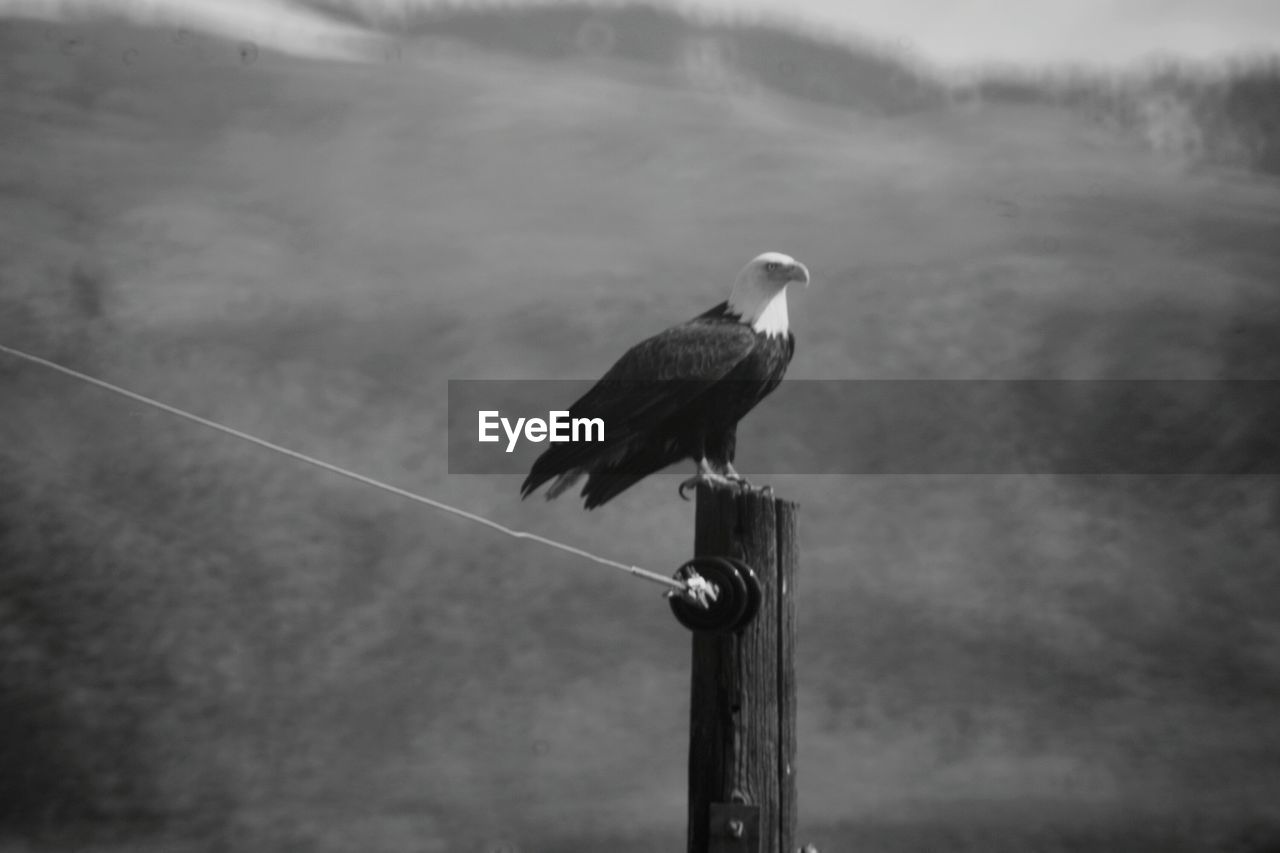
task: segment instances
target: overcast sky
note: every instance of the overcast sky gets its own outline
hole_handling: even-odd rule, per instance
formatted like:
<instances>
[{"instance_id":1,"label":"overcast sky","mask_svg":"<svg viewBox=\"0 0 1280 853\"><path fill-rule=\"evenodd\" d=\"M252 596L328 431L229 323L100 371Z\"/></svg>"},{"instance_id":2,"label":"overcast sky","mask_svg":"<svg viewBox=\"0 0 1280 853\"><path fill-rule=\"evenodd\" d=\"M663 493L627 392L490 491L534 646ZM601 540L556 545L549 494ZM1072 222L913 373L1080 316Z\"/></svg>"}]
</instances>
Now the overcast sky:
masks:
<instances>
[{"instance_id":1,"label":"overcast sky","mask_svg":"<svg viewBox=\"0 0 1280 853\"><path fill-rule=\"evenodd\" d=\"M770 12L910 46L920 57L943 66L990 62L1123 64L1163 54L1205 59L1246 51L1280 52L1280 0L680 0L676 5L698 9ZM197 16L203 24L257 40L306 43L319 31L332 36L337 31L284 0L97 0L93 5L135 10L143 14L177 14ZM0 0L0 10L47 14L62 6L62 0ZM389 10L423 4L425 0L345 0L353 5Z\"/></svg>"},{"instance_id":2,"label":"overcast sky","mask_svg":"<svg viewBox=\"0 0 1280 853\"><path fill-rule=\"evenodd\" d=\"M905 38L924 58L943 64L990 61L1041 62L1129 62L1164 52L1206 59L1245 50L1280 51L1280 0L791 0L806 17L861 30L876 38ZM761 8L778 7L777 1L748 0ZM722 0L699 0L708 5L734 5Z\"/></svg>"}]
</instances>

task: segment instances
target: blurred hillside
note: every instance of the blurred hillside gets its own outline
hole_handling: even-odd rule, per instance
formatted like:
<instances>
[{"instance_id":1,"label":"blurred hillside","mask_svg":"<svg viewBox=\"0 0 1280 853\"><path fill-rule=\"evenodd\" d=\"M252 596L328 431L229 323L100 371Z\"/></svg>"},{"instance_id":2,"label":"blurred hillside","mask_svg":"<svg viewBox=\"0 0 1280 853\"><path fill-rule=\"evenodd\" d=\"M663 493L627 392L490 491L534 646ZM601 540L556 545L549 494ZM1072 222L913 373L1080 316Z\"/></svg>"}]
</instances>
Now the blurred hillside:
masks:
<instances>
[{"instance_id":1,"label":"blurred hillside","mask_svg":"<svg viewBox=\"0 0 1280 853\"><path fill-rule=\"evenodd\" d=\"M1228 164L1280 175L1280 58L1262 56L1209 65L1167 60L1151 68L1112 73L1082 69L991 68L953 79L911 56L905 46L858 42L802 28L798 21L768 22L698 18L672 8L644 3L598 4L568 1L534 6L440 4L377 17L335 0L299 0L299 4L351 22L410 39L428 36L455 38L486 49L546 60L607 57L645 64L702 87L725 89L752 87L867 114L895 115L945 107L973 109L980 104L1041 104L1070 107L1110 130L1130 136L1158 152L1192 162Z\"/></svg>"},{"instance_id":2,"label":"blurred hillside","mask_svg":"<svg viewBox=\"0 0 1280 853\"><path fill-rule=\"evenodd\" d=\"M759 88L819 103L877 114L895 114L938 106L946 101L946 86L887 46L868 43L854 45L817 32L805 32L793 24L698 19L669 7L643 3L607 5L569 1L538 6L441 4L410 9L392 19L363 16L350 5L322 0L304 0L303 5L405 38L438 37L458 39L483 48L543 60L564 60L594 57L621 60L659 69L678 79L707 89Z\"/></svg>"},{"instance_id":3,"label":"blurred hillside","mask_svg":"<svg viewBox=\"0 0 1280 853\"><path fill-rule=\"evenodd\" d=\"M977 109L834 109L758 87L704 87L601 56L548 62L422 37L358 64L306 60L188 30L6 22L0 29L0 339L278 442L530 530L662 571L684 561L692 544L691 508L674 498L676 476L656 477L591 515L569 502L517 501L517 477L460 477L447 472L444 403L448 379L597 377L629 342L719 302L740 264L766 247L803 258L816 280L790 302L799 344L792 377L837 379L1280 378L1280 185L1264 175L1182 165L1052 103L981 103ZM5 358L0 382L0 850L670 851L683 837L688 644L655 590L411 506ZM920 476L776 476L776 489L802 502L800 721L802 834L824 849L1264 851L1280 837L1280 579L1280 492L1273 477ZM750 472L768 446L844 428L828 409L791 410L772 400L742 424L740 467ZM1104 442L1112 414L1081 397L1079 443Z\"/></svg>"},{"instance_id":4,"label":"blurred hillside","mask_svg":"<svg viewBox=\"0 0 1280 853\"><path fill-rule=\"evenodd\" d=\"M1259 57L1229 61L1216 68L1170 61L1145 70L1110 76L1079 71L1070 74L1024 70L993 73L967 88L968 98L990 102L1049 104L1070 107L1100 125L1144 141L1152 150L1190 162L1208 162L1254 169L1267 174L1280 174L1280 57Z\"/></svg>"}]
</instances>

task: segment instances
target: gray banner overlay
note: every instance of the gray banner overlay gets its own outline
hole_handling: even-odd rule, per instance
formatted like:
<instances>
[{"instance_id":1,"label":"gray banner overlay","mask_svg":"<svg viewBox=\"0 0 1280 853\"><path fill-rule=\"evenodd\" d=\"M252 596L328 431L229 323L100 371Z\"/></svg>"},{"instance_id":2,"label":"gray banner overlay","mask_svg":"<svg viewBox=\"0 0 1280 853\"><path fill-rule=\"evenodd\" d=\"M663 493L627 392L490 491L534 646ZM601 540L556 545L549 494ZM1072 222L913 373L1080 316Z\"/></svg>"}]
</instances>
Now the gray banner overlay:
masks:
<instances>
[{"instance_id":1,"label":"gray banner overlay","mask_svg":"<svg viewBox=\"0 0 1280 853\"><path fill-rule=\"evenodd\" d=\"M745 475L839 474L1280 474L1280 381L1110 380L1106 381L1010 380L787 380L739 423L736 467ZM448 392L448 456L450 474L526 475L534 459L551 445L546 436L534 443L522 427L514 441L509 434L520 418L550 421L550 412L565 411L595 383L589 380L450 380ZM675 390L671 383L632 382L614 389L636 403ZM488 433L494 441L480 442L480 412L490 412ZM579 424L578 439L598 434L598 425ZM566 437L572 437L571 412L557 429ZM671 471L687 475L693 466L685 463Z\"/></svg>"}]
</instances>

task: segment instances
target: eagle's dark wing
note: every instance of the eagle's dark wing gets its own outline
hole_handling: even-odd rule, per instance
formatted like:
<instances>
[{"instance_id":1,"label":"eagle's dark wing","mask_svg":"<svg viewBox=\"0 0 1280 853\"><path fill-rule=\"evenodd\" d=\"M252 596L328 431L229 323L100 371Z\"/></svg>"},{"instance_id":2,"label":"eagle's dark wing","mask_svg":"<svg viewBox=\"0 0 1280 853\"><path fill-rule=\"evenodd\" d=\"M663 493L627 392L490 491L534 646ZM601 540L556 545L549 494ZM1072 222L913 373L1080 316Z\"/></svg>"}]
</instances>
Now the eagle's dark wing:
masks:
<instances>
[{"instance_id":1,"label":"eagle's dark wing","mask_svg":"<svg viewBox=\"0 0 1280 853\"><path fill-rule=\"evenodd\" d=\"M696 320L672 328L636 344L619 359L592 388L570 407L571 417L603 418L606 425L606 438L610 431L620 438L640 432L668 418L726 376L753 351L757 344L757 337L749 327L736 322L708 322Z\"/></svg>"},{"instance_id":2,"label":"eagle's dark wing","mask_svg":"<svg viewBox=\"0 0 1280 853\"><path fill-rule=\"evenodd\" d=\"M668 418L676 414L729 373L753 351L759 340L751 328L737 322L698 318L648 338L629 349L586 394L569 407L571 418L602 418L606 440L596 443L568 443L552 445L537 459L521 490L524 497L551 478L604 456L610 456Z\"/></svg>"}]
</instances>

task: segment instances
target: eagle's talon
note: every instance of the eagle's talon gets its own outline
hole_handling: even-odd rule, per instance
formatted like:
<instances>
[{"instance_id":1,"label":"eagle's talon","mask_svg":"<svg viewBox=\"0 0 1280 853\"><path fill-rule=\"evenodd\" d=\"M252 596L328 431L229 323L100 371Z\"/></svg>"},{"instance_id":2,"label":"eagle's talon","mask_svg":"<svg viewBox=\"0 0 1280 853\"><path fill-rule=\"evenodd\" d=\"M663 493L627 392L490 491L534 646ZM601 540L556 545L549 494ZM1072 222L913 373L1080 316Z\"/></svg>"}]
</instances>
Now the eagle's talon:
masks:
<instances>
[{"instance_id":1,"label":"eagle's talon","mask_svg":"<svg viewBox=\"0 0 1280 853\"><path fill-rule=\"evenodd\" d=\"M694 476L682 482L678 490L681 497L689 501L686 491L690 489L695 489L699 486L705 484L717 488L732 488L737 484L728 477L709 470L701 470Z\"/></svg>"}]
</instances>

